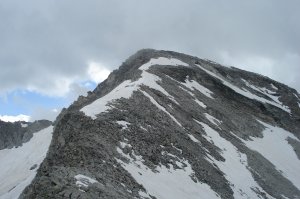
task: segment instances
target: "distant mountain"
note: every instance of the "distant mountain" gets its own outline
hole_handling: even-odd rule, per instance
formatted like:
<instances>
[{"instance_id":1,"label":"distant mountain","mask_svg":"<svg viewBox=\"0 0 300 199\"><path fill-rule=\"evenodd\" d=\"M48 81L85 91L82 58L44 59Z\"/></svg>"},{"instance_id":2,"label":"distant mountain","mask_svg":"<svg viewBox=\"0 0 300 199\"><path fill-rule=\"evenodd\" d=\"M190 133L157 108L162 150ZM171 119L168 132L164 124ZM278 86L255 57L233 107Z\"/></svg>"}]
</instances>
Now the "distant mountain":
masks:
<instances>
[{"instance_id":1,"label":"distant mountain","mask_svg":"<svg viewBox=\"0 0 300 199\"><path fill-rule=\"evenodd\" d=\"M19 197L25 187L29 185L36 174L36 170L45 157L51 141L53 128L52 126L52 122L45 120L40 120L33 122L15 122L13 123L0 121L0 199L14 199Z\"/></svg>"},{"instance_id":2,"label":"distant mountain","mask_svg":"<svg viewBox=\"0 0 300 199\"><path fill-rule=\"evenodd\" d=\"M23 143L27 142L33 137L33 133L40 131L40 130L52 125L52 122L47 120L39 120L32 122L26 122L22 121L16 122L10 123L12 122L5 122L0 120L0 150L3 149L7 148L18 147L22 145Z\"/></svg>"},{"instance_id":3,"label":"distant mountain","mask_svg":"<svg viewBox=\"0 0 300 199\"><path fill-rule=\"evenodd\" d=\"M207 199L222 198L226 199L261 198L293 199L300 197L300 95L292 88L266 77L235 68L223 66L211 61L175 52L146 49L138 52L123 63L119 69L112 72L108 78L86 97L81 97L68 108L63 110L56 120L52 141L46 157L38 170L35 178L19 197L28 199L39 198L90 198L125 199L129 198L186 199Z\"/></svg>"}]
</instances>

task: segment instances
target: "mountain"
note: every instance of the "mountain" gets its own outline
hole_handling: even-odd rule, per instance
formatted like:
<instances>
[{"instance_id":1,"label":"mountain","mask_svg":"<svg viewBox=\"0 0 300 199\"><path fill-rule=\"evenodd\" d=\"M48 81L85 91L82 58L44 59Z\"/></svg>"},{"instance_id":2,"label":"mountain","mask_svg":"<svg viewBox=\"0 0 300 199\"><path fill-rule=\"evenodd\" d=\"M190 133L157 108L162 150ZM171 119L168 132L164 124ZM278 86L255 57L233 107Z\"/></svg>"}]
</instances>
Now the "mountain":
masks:
<instances>
[{"instance_id":1,"label":"mountain","mask_svg":"<svg viewBox=\"0 0 300 199\"><path fill-rule=\"evenodd\" d=\"M33 122L26 122L22 121L13 123L0 121L0 192L0 199L9 199L18 198L26 186L29 185L36 174L36 170L45 157L51 141L52 135L52 122L45 120L40 120Z\"/></svg>"},{"instance_id":2,"label":"mountain","mask_svg":"<svg viewBox=\"0 0 300 199\"><path fill-rule=\"evenodd\" d=\"M20 197L28 199L39 198L84 198L127 199L131 198L184 199L209 199L219 198L230 199L234 198L289 199L300 198L300 96L297 91L267 77L231 67L226 67L211 61L175 52L148 49L139 51L128 59L92 92L89 92L87 97L80 97L68 108L63 110L56 119L52 140L46 157L39 168L33 181L23 192Z\"/></svg>"},{"instance_id":3,"label":"mountain","mask_svg":"<svg viewBox=\"0 0 300 199\"><path fill-rule=\"evenodd\" d=\"M41 130L46 127L50 126L53 123L47 120L39 120L32 122L26 122L22 121L16 122L10 123L12 122L5 122L0 120L0 150L7 148L9 149L13 147L18 147L27 142L33 137L33 133L37 132Z\"/></svg>"}]
</instances>

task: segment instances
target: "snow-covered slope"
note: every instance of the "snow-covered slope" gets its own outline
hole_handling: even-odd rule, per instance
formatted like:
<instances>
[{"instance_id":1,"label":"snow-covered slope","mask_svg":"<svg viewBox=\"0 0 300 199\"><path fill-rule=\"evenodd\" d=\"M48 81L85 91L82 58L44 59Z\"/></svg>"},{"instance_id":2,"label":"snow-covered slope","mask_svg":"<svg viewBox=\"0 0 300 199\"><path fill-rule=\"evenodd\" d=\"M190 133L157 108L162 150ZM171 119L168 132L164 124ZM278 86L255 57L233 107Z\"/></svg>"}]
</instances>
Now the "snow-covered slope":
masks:
<instances>
[{"instance_id":1,"label":"snow-covered slope","mask_svg":"<svg viewBox=\"0 0 300 199\"><path fill-rule=\"evenodd\" d=\"M244 141L247 147L258 152L271 162L276 168L279 171L288 179L300 190L300 161L292 146L288 142L288 138L291 138L300 143L299 139L289 132L283 129L261 122L266 128L263 132L263 138L250 138L253 140Z\"/></svg>"},{"instance_id":2,"label":"snow-covered slope","mask_svg":"<svg viewBox=\"0 0 300 199\"><path fill-rule=\"evenodd\" d=\"M204 198L247 199L300 198L300 121L299 94L293 89L265 77L237 69L224 67L215 63L179 53L166 51L142 50L128 59L120 68L112 73L107 80L86 97L81 97L58 117L50 149L34 181L20 198L128 198L167 199L180 198L199 199Z\"/></svg>"},{"instance_id":3,"label":"snow-covered slope","mask_svg":"<svg viewBox=\"0 0 300 199\"><path fill-rule=\"evenodd\" d=\"M49 147L51 140L52 136L53 126L50 126L40 131L35 133L34 133L32 138L21 146L16 148L6 149L0 150L0 199L15 199L19 197L19 196L25 188L25 187L29 185L34 177L39 166L45 157Z\"/></svg>"}]
</instances>

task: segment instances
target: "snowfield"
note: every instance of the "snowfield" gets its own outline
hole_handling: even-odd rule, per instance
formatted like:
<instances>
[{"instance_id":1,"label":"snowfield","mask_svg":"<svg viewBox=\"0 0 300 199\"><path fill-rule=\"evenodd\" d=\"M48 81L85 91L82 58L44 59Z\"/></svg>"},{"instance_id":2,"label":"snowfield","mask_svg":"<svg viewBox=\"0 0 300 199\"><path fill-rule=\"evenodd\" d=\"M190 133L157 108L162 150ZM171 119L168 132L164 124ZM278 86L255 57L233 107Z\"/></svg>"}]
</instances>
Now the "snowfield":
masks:
<instances>
[{"instance_id":1,"label":"snowfield","mask_svg":"<svg viewBox=\"0 0 300 199\"><path fill-rule=\"evenodd\" d=\"M44 159L48 150L52 137L53 127L51 126L38 132L34 133L30 141L17 148L7 149L0 150L0 199L17 199L22 192L31 182L35 176L38 168L41 163Z\"/></svg>"}]
</instances>

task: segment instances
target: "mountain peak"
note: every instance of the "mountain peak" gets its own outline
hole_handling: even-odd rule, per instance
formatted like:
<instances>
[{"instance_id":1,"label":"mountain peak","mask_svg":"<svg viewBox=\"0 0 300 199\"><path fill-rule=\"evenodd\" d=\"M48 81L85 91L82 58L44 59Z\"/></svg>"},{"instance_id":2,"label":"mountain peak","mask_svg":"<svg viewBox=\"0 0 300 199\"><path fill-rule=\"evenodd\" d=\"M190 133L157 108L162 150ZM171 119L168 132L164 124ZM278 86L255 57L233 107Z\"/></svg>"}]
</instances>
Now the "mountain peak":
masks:
<instances>
[{"instance_id":1,"label":"mountain peak","mask_svg":"<svg viewBox=\"0 0 300 199\"><path fill-rule=\"evenodd\" d=\"M158 198L227 198L300 198L300 155L299 151L300 147L300 96L296 91L284 85L257 74L222 66L214 62L175 52L145 49L139 51L128 59L91 93L86 97L82 97L60 114L55 123L53 138L49 151L33 182L23 193L21 198L39 198L43 197L56 198Z\"/></svg>"}]
</instances>

